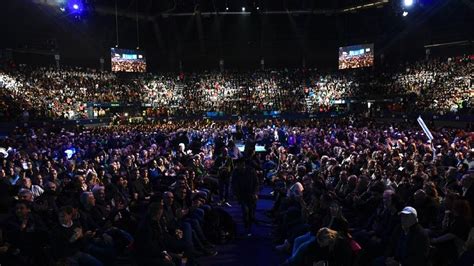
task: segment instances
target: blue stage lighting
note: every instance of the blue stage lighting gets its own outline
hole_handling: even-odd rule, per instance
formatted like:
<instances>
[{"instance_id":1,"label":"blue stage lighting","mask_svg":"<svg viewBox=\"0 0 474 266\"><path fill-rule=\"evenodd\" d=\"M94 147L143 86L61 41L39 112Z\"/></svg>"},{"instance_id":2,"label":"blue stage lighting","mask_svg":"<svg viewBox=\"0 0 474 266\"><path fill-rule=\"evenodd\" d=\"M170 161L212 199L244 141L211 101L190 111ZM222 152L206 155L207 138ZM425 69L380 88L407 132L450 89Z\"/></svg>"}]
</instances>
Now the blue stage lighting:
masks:
<instances>
[{"instance_id":1,"label":"blue stage lighting","mask_svg":"<svg viewBox=\"0 0 474 266\"><path fill-rule=\"evenodd\" d=\"M81 14L84 10L84 5L82 1L80 0L70 0L67 6L70 13L78 15Z\"/></svg>"}]
</instances>

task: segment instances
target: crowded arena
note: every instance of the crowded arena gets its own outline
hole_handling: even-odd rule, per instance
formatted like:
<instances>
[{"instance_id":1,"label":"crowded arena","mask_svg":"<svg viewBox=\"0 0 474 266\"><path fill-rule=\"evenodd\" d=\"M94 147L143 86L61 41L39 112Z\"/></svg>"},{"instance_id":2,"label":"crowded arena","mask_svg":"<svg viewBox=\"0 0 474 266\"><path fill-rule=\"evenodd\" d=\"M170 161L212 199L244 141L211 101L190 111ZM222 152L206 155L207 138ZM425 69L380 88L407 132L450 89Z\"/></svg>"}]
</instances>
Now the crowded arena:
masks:
<instances>
[{"instance_id":1,"label":"crowded arena","mask_svg":"<svg viewBox=\"0 0 474 266\"><path fill-rule=\"evenodd\" d=\"M474 66L474 59L464 56L454 58L437 58L404 65L393 71L381 73L380 77L367 77L367 73L323 73L314 69L274 70L262 70L255 72L230 72L145 74L124 80L118 79L116 74L89 69L66 67L59 70L52 67L33 68L23 65L15 66L0 73L0 84L4 89L1 97L5 99L0 111L5 118L11 115L22 115L25 110L29 116L56 119L88 119L87 109L88 103L123 103L152 106L157 112L169 115L183 115L210 111L244 115L259 112L275 110L288 113L313 113L333 110L340 101L356 98L360 99L374 97L402 97L416 100L416 106L405 106L405 111L448 113L467 112L473 101L474 95L472 73Z\"/></svg>"},{"instance_id":2,"label":"crowded arena","mask_svg":"<svg viewBox=\"0 0 474 266\"><path fill-rule=\"evenodd\" d=\"M467 1L444 0L338 1L180 1L35 0L6 2L0 45L0 265L74 266L78 265L185 266L474 266L474 46L472 42L474 6ZM18 18L19 14L32 19L28 23Z\"/></svg>"}]
</instances>

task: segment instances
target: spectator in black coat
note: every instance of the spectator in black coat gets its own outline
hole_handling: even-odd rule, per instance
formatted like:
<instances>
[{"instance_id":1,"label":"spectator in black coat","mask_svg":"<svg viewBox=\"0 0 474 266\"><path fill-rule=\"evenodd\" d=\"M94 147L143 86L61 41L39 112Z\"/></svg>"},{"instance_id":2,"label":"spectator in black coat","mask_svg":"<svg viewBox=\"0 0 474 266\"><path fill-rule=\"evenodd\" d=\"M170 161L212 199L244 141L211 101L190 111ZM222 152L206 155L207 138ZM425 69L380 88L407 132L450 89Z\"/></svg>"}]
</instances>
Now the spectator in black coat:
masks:
<instances>
[{"instance_id":1,"label":"spectator in black coat","mask_svg":"<svg viewBox=\"0 0 474 266\"><path fill-rule=\"evenodd\" d=\"M413 206L414 206L418 213L418 218L419 222L423 227L428 229L433 228L436 224L438 215L439 207L439 203L433 199L427 196L427 194L424 189L420 189L415 192L414 197L414 202Z\"/></svg>"},{"instance_id":2,"label":"spectator in black coat","mask_svg":"<svg viewBox=\"0 0 474 266\"><path fill-rule=\"evenodd\" d=\"M160 223L163 213L163 201L157 203L153 203L149 206L146 218L140 224L136 237L136 246L137 258L140 265L174 266L173 257L168 252L166 248L165 237L165 233Z\"/></svg>"},{"instance_id":3,"label":"spectator in black coat","mask_svg":"<svg viewBox=\"0 0 474 266\"><path fill-rule=\"evenodd\" d=\"M435 260L441 265L451 263L453 263L462 252L465 242L468 238L469 232L471 228L471 212L469 204L466 200L456 200L453 205L452 210L452 217L444 225L442 234L436 237L432 238L431 242L438 250L442 250L444 252L435 252ZM450 215L451 213L447 211L446 215Z\"/></svg>"},{"instance_id":4,"label":"spectator in black coat","mask_svg":"<svg viewBox=\"0 0 474 266\"><path fill-rule=\"evenodd\" d=\"M19 200L15 205L14 214L4 222L4 241L10 244L8 248L10 252L14 253L16 257L27 264L41 259L42 253L42 249L46 246L47 240L47 230L41 219L31 211L31 202Z\"/></svg>"},{"instance_id":5,"label":"spectator in black coat","mask_svg":"<svg viewBox=\"0 0 474 266\"><path fill-rule=\"evenodd\" d=\"M449 167L447 171L446 172L444 187L444 188L446 194L446 191L452 191L460 193L461 192L461 188L458 183L457 174L457 169L454 167Z\"/></svg>"},{"instance_id":6,"label":"spectator in black coat","mask_svg":"<svg viewBox=\"0 0 474 266\"><path fill-rule=\"evenodd\" d=\"M356 230L352 234L354 239L362 245L361 263L364 259L383 255L384 248L388 243L392 235L395 228L400 225L400 218L398 213L401 209L400 200L397 194L392 190L386 190L383 195L383 202L369 220L369 222L366 227Z\"/></svg>"},{"instance_id":7,"label":"spectator in black coat","mask_svg":"<svg viewBox=\"0 0 474 266\"><path fill-rule=\"evenodd\" d=\"M237 198L240 204L241 204L245 227L249 236L251 233L251 225L255 218L256 202L258 198L258 194L259 184L257 174L252 162L248 159L239 159L233 173L232 182L232 186L234 190L234 194Z\"/></svg>"},{"instance_id":8,"label":"spectator in black coat","mask_svg":"<svg viewBox=\"0 0 474 266\"><path fill-rule=\"evenodd\" d=\"M73 220L73 208L69 206L65 206L60 209L58 215L58 222L51 232L51 242L53 245L53 253L57 259L67 264L82 265L88 265L99 266L103 265L98 259L89 254L82 251L85 244L85 233L80 225Z\"/></svg>"},{"instance_id":9,"label":"spectator in black coat","mask_svg":"<svg viewBox=\"0 0 474 266\"><path fill-rule=\"evenodd\" d=\"M463 175L462 180L461 178L462 194L463 198L467 200L469 202L471 210L474 210L474 176L471 172L471 174L467 174ZM474 217L472 217L471 220L474 220Z\"/></svg>"},{"instance_id":10,"label":"spectator in black coat","mask_svg":"<svg viewBox=\"0 0 474 266\"><path fill-rule=\"evenodd\" d=\"M45 183L45 192L35 200L37 211L47 226L49 226L56 223L57 218L56 214L59 208L57 202L58 194L57 187L56 183L50 182Z\"/></svg>"},{"instance_id":11,"label":"spectator in black coat","mask_svg":"<svg viewBox=\"0 0 474 266\"><path fill-rule=\"evenodd\" d=\"M474 228L471 228L468 239L465 243L464 247L465 249L458 260L457 261L454 265L457 266L471 266L474 260Z\"/></svg>"},{"instance_id":12,"label":"spectator in black coat","mask_svg":"<svg viewBox=\"0 0 474 266\"><path fill-rule=\"evenodd\" d=\"M143 178L141 177L141 173L139 169L136 169L132 175L132 180L129 186L130 192L131 197L132 195L132 200L138 203L142 203L146 200L150 200L150 196L147 193L145 188L145 184Z\"/></svg>"}]
</instances>

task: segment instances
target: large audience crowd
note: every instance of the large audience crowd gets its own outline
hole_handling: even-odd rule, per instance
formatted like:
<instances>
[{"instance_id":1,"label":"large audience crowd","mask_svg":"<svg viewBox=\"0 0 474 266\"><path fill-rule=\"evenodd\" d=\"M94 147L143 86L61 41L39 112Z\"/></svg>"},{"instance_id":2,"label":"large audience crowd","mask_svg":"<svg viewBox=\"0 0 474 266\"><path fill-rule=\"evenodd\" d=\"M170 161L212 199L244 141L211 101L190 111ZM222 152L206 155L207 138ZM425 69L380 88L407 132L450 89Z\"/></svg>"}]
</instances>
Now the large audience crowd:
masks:
<instances>
[{"instance_id":1,"label":"large audience crowd","mask_svg":"<svg viewBox=\"0 0 474 266\"><path fill-rule=\"evenodd\" d=\"M354 123L355 125L329 125L307 129L300 144L293 146L296 152L284 149L283 162L272 179L277 187L277 200L270 214L276 223L275 236L281 244L275 248L290 255L283 265L310 265L314 262L324 261L329 264L317 265L471 265L474 261L472 220L474 170L472 142L473 132L450 130L438 131L432 143L427 142L426 136L410 126L399 128ZM278 153L278 161L282 160L282 154ZM270 155L266 160L272 160Z\"/></svg>"},{"instance_id":2,"label":"large audience crowd","mask_svg":"<svg viewBox=\"0 0 474 266\"><path fill-rule=\"evenodd\" d=\"M269 214L274 223L273 237L280 245L276 249L289 255L283 265L471 265L474 260L474 233L472 229L474 200L474 164L473 133L451 129L433 129L434 140L429 143L423 132L412 124L377 124L373 121L353 117L344 119L312 121L235 121L217 122L199 121L83 128L17 129L0 142L0 201L1 224L0 259L7 265L116 265L118 258L130 258L140 265L196 265L199 257L216 255L215 245L229 239L235 232L221 207L228 206L232 195L242 206L246 231L250 236L259 189L264 184L273 186L275 203ZM255 144L266 147L264 152L255 152ZM246 145L243 151L237 147L242 141Z\"/></svg>"},{"instance_id":3,"label":"large audience crowd","mask_svg":"<svg viewBox=\"0 0 474 266\"><path fill-rule=\"evenodd\" d=\"M137 59L133 60L117 58L114 57L112 60L112 71L117 72L146 72L146 64L145 60Z\"/></svg>"},{"instance_id":4,"label":"large audience crowd","mask_svg":"<svg viewBox=\"0 0 474 266\"><path fill-rule=\"evenodd\" d=\"M405 94L416 96L416 105L421 106L427 110L432 110L437 113L456 112L464 106L462 105L471 103L474 93L473 70L472 59L466 58L462 58L448 59L446 62L439 59L433 59L403 66L404 70L393 76L387 76L386 80L390 79L392 81L382 82L380 87L381 93L384 91L394 94L402 95Z\"/></svg>"},{"instance_id":5,"label":"large audience crowd","mask_svg":"<svg viewBox=\"0 0 474 266\"><path fill-rule=\"evenodd\" d=\"M12 119L23 116L78 119L88 117L87 105L97 103L128 103L151 106L155 115L189 115L211 111L232 114L246 114L272 110L291 113L312 113L328 111L343 100L353 98L364 99L382 97L414 97L416 104L410 107L419 110L438 113L456 112L470 104L473 96L473 62L468 56L448 59L433 59L407 64L394 70L378 69L371 71L348 71L329 73L324 73L314 69L284 70L263 70L252 72L220 72L140 74L125 77L117 74L86 69L66 68L59 70L51 68L34 68L23 66L0 70L0 112L3 117Z\"/></svg>"},{"instance_id":6,"label":"large audience crowd","mask_svg":"<svg viewBox=\"0 0 474 266\"><path fill-rule=\"evenodd\" d=\"M355 55L340 54L339 57L339 69L355 68L368 67L372 67L374 64L374 57L373 53L363 53L365 54L354 56Z\"/></svg>"}]
</instances>

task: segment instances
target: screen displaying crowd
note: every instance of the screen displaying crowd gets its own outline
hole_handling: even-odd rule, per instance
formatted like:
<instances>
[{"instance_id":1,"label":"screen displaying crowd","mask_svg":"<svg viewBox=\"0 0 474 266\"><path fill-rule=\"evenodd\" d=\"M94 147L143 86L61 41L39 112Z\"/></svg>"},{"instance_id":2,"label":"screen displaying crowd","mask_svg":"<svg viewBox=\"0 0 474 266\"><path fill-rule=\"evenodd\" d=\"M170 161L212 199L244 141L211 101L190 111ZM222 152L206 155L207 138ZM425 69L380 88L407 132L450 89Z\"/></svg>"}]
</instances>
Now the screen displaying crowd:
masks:
<instances>
[{"instance_id":1,"label":"screen displaying crowd","mask_svg":"<svg viewBox=\"0 0 474 266\"><path fill-rule=\"evenodd\" d=\"M286 122L277 120L270 121L183 122L66 129L18 129L0 142L0 176L0 259L7 265L49 265L53 262L71 265L117 265L117 258L129 258L141 265L195 265L197 257L216 255L215 244L220 243L233 233L232 228L218 223L226 216L215 207L227 203L233 197L246 207L245 228L250 230L253 222L252 214L260 185L273 185L275 203L269 214L274 224L273 238L280 244L276 249L290 254L283 265L310 265L324 261L331 265L470 265L474 252L474 232L472 228L474 200L474 165L473 132L450 129L433 129L434 140L429 144L424 133L412 124L378 124L370 120L351 117L335 120ZM254 153L254 144L265 145L265 153ZM240 141L248 143L242 153L235 144Z\"/></svg>"},{"instance_id":2,"label":"screen displaying crowd","mask_svg":"<svg viewBox=\"0 0 474 266\"><path fill-rule=\"evenodd\" d=\"M405 112L424 112L441 113L456 112L471 103L474 92L472 72L473 60L467 56L448 59L431 59L403 65L392 69L378 69L367 72L337 72L327 73L312 69L241 71L181 73L142 74L131 77L117 77L116 73L102 72L90 69L68 68L33 68L26 66L18 66L14 68L5 68L0 71L0 113L8 119L12 120L26 112L32 117L60 119L78 119L87 117L87 103L125 103L139 105L146 104L153 107L157 113L167 116L203 114L209 111L230 114L242 114L261 113L265 111L279 111L283 113L312 113L325 112L335 108L337 102L350 99L360 99L402 97L409 98L415 101L416 105L407 105Z\"/></svg>"},{"instance_id":3,"label":"screen displaying crowd","mask_svg":"<svg viewBox=\"0 0 474 266\"><path fill-rule=\"evenodd\" d=\"M363 45L358 45L342 47L339 48L339 69L356 68L366 67L370 67L374 65L374 44L365 44Z\"/></svg>"},{"instance_id":4,"label":"screen displaying crowd","mask_svg":"<svg viewBox=\"0 0 474 266\"><path fill-rule=\"evenodd\" d=\"M130 50L114 48L111 48L111 60L112 72L146 72L146 61L145 57L143 53L137 50Z\"/></svg>"}]
</instances>

